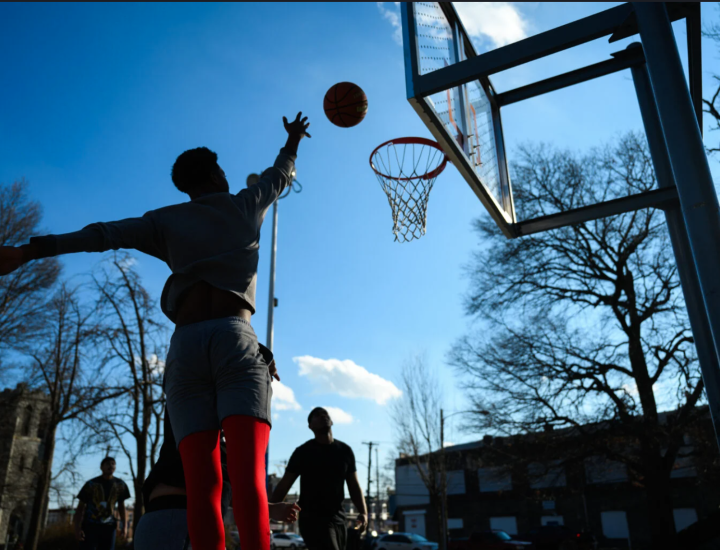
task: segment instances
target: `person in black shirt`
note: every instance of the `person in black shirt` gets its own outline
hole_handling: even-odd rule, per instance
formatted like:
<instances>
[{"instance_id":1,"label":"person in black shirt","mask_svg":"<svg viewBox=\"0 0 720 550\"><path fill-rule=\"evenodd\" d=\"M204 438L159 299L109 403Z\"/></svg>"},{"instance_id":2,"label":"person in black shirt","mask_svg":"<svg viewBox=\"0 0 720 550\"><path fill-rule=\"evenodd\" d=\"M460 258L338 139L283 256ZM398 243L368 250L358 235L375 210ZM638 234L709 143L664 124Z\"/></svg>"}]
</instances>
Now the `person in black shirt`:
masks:
<instances>
[{"instance_id":1,"label":"person in black shirt","mask_svg":"<svg viewBox=\"0 0 720 550\"><path fill-rule=\"evenodd\" d=\"M271 498L272 502L281 502L299 475L300 479L300 495L299 504L301 509L299 519L300 532L309 550L345 550L346 540L345 516L342 505L345 495L343 486L347 483L351 499L359 511L356 530L363 532L367 525L367 510L365 500L358 480L354 454L349 446L333 437L331 417L325 409L319 407L312 410L308 418L309 427L316 436L299 447L293 452L283 477L276 487Z\"/></svg>"},{"instance_id":2,"label":"person in black shirt","mask_svg":"<svg viewBox=\"0 0 720 550\"><path fill-rule=\"evenodd\" d=\"M84 550L114 550L116 531L125 536L127 527L126 522L127 516L124 501L130 497L127 485L121 479L113 477L116 467L116 461L111 457L106 457L101 462L102 475L86 482L78 495L79 503L76 510L74 523L76 539L80 542L79 549ZM117 503L121 521L119 526L114 512Z\"/></svg>"}]
</instances>

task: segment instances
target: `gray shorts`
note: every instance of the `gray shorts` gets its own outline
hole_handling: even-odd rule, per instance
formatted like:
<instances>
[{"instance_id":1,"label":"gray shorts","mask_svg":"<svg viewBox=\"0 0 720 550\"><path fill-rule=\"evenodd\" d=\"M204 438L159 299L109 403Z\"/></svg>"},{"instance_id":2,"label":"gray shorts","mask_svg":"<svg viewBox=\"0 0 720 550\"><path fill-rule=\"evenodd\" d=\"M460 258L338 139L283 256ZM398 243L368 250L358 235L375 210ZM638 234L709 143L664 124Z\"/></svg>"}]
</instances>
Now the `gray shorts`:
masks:
<instances>
[{"instance_id":1,"label":"gray shorts","mask_svg":"<svg viewBox=\"0 0 720 550\"><path fill-rule=\"evenodd\" d=\"M163 509L144 514L139 521L134 534L134 550L186 550L190 548L187 525L187 514L185 509Z\"/></svg>"},{"instance_id":2,"label":"gray shorts","mask_svg":"<svg viewBox=\"0 0 720 550\"><path fill-rule=\"evenodd\" d=\"M167 409L177 444L186 436L198 432L220 429L222 421L228 416L241 415L252 416L271 424L270 405L272 395L271 380L267 365L260 352L256 335L249 323L238 317L229 317L190 324L176 328L172 338L165 368L164 386L167 402Z\"/></svg>"}]
</instances>

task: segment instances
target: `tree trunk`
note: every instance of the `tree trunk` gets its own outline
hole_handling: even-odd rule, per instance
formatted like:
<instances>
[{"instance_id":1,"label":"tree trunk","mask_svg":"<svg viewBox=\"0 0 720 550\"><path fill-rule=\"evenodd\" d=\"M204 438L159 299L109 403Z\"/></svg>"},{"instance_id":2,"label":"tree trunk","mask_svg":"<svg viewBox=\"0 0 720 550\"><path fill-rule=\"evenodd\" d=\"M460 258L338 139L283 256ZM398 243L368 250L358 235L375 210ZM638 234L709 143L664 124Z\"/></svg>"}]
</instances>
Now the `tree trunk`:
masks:
<instances>
[{"instance_id":1,"label":"tree trunk","mask_svg":"<svg viewBox=\"0 0 720 550\"><path fill-rule=\"evenodd\" d=\"M133 531L135 530L140 519L144 513L144 501L142 489L146 476L147 456L147 452L148 428L145 427L142 431L141 437L138 438L136 448L137 452L136 467L136 476L133 481L134 485L135 495L133 522ZM150 413L143 411L144 417ZM146 424L143 417L143 425Z\"/></svg>"},{"instance_id":2,"label":"tree trunk","mask_svg":"<svg viewBox=\"0 0 720 550\"><path fill-rule=\"evenodd\" d=\"M52 477L52 464L54 455L55 439L57 424L52 424L48 428L45 438L42 456L40 460L39 472L37 484L30 521L28 527L28 533L25 546L26 550L36 550L44 528L43 522L48 504L48 498L50 485Z\"/></svg>"},{"instance_id":3,"label":"tree trunk","mask_svg":"<svg viewBox=\"0 0 720 550\"><path fill-rule=\"evenodd\" d=\"M676 534L673 511L673 506L669 473L662 465L661 457L656 457L653 466L647 470L645 481L648 515L652 544L652 548L658 550L676 550Z\"/></svg>"}]
</instances>

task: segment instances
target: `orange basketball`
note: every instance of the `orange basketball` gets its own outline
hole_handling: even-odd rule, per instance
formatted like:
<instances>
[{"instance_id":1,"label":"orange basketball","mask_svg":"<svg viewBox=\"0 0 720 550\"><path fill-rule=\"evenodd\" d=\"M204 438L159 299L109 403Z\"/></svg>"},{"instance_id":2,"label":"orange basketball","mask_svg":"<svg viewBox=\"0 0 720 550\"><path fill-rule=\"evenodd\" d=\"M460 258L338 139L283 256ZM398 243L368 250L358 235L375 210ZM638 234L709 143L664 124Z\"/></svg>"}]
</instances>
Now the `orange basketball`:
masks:
<instances>
[{"instance_id":1,"label":"orange basketball","mask_svg":"<svg viewBox=\"0 0 720 550\"><path fill-rule=\"evenodd\" d=\"M326 115L331 122L337 126L346 128L354 126L361 122L367 113L368 103L367 98L363 90L355 84L348 82L342 82L332 86L325 95L324 102L324 110Z\"/></svg>"}]
</instances>

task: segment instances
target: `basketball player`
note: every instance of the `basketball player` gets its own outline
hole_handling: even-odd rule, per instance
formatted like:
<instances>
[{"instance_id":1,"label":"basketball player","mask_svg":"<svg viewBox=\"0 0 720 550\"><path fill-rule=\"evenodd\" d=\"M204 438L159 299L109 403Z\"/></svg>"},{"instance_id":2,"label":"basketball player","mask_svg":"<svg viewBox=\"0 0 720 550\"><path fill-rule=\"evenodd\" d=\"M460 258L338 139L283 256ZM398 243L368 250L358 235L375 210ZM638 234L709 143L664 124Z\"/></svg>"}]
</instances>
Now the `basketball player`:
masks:
<instances>
[{"instance_id":1,"label":"basketball player","mask_svg":"<svg viewBox=\"0 0 720 550\"><path fill-rule=\"evenodd\" d=\"M332 428L333 423L327 411L323 408L317 407L310 412L308 419L309 427L315 437L299 447L293 452L284 475L276 487L271 498L272 502L281 502L299 475L300 479L300 532L309 550L346 550L346 537L345 516L342 505L344 498L344 486L347 482L351 499L359 511L357 519L357 529L361 532L367 527L367 510L365 500L358 479L353 451L349 446L333 437Z\"/></svg>"},{"instance_id":2,"label":"basketball player","mask_svg":"<svg viewBox=\"0 0 720 550\"><path fill-rule=\"evenodd\" d=\"M233 489L233 507L243 549L268 550L271 544L264 470L264 456L270 429L271 374L258 350L258 341L249 321L254 312L260 228L267 209L292 181L298 146L310 125L300 112L293 122L282 119L289 138L272 166L266 170L256 184L233 195L215 153L204 147L183 152L172 167L172 180L179 190L189 195L191 201L150 211L141 217L106 223L94 223L75 233L30 238L30 244L17 247L0 247L0 275L8 274L28 261L67 253L135 249L165 261L172 271L161 296L162 311L176 324L169 351L164 381L168 412L182 459L188 499L188 527L193 550L224 550L225 536L220 506L222 482L219 439L221 426L227 441L228 471Z\"/></svg>"}]
</instances>

